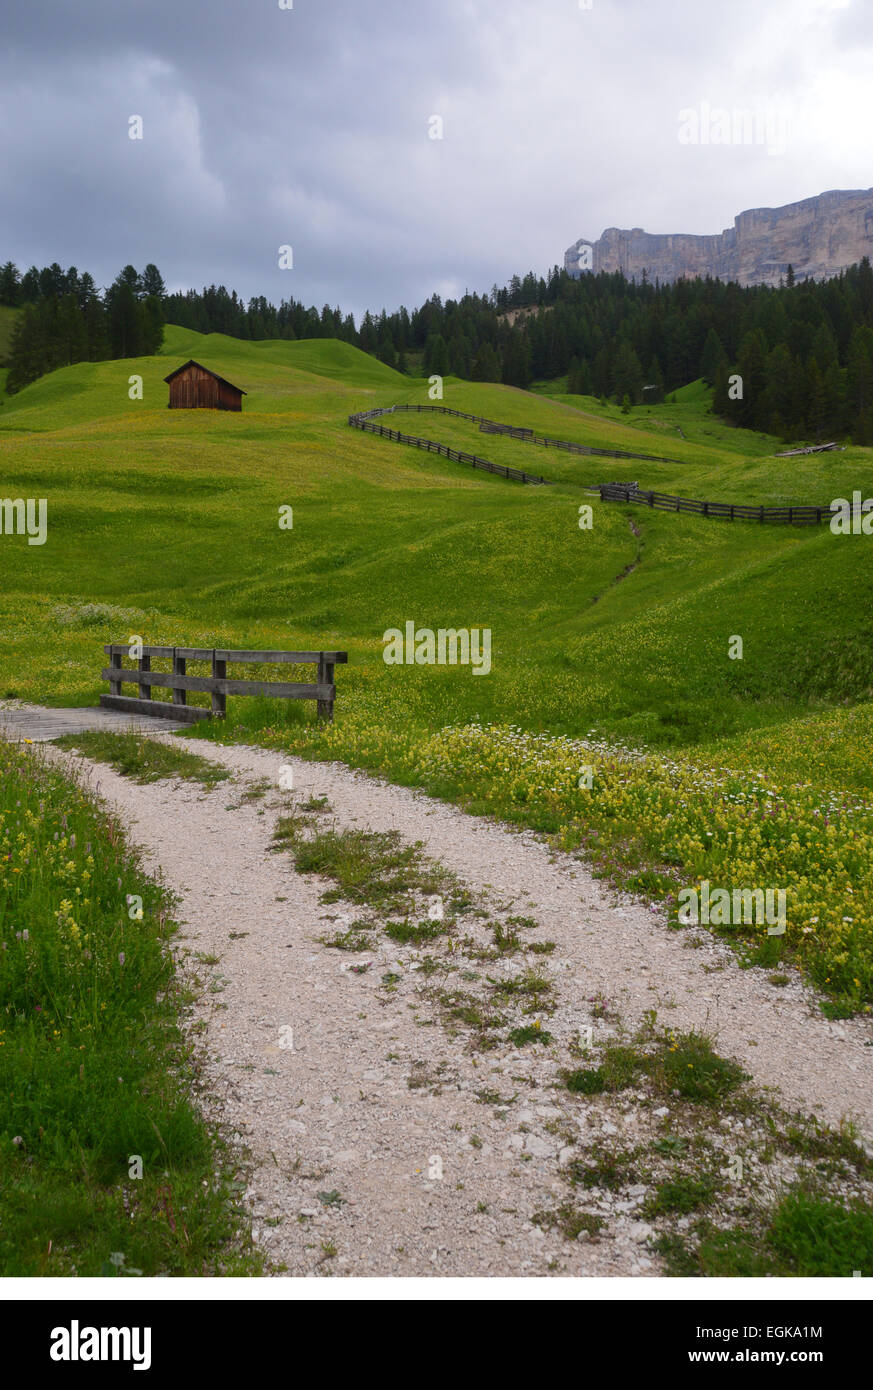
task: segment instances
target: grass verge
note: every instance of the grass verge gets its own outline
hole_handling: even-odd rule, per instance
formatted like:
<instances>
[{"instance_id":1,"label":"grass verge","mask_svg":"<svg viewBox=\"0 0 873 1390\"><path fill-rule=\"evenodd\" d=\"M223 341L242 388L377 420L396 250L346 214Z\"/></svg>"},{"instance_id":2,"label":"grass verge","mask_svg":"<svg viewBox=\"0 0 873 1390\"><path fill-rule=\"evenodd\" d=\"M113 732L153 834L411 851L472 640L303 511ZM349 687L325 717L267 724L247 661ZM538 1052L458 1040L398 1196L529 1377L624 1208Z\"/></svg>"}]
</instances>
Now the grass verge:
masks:
<instances>
[{"instance_id":1,"label":"grass verge","mask_svg":"<svg viewBox=\"0 0 873 1390\"><path fill-rule=\"evenodd\" d=\"M148 738L134 732L115 733L101 730L89 730L62 736L54 741L61 748L78 751L90 759L108 764L121 774L139 783L148 783L169 778L197 781L208 788L231 777L230 772L200 755L193 754L183 749Z\"/></svg>"},{"instance_id":2,"label":"grass verge","mask_svg":"<svg viewBox=\"0 0 873 1390\"><path fill-rule=\"evenodd\" d=\"M96 800L33 752L0 741L0 1200L0 1272L1 1276L254 1274L260 1269L235 1198L240 1184L234 1155L205 1123L190 1097L197 1063L180 1030L180 1016L186 1001L167 946L175 929L169 895L144 874L118 827Z\"/></svg>"}]
</instances>

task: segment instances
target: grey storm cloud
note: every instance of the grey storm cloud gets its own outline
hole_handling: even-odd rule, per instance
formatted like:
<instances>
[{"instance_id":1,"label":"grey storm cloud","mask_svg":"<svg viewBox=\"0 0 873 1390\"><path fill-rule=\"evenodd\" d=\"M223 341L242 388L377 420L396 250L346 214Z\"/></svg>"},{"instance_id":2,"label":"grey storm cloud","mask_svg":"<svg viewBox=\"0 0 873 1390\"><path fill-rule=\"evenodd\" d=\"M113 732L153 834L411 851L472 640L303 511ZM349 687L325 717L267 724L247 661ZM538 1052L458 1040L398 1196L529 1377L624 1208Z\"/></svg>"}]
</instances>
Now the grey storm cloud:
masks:
<instances>
[{"instance_id":1,"label":"grey storm cloud","mask_svg":"<svg viewBox=\"0 0 873 1390\"><path fill-rule=\"evenodd\" d=\"M745 207L783 203L834 187L868 187L869 51L873 36L867 0L734 0L590 0L295 0L291 10L272 0L80 0L76 6L33 0L4 15L0 74L0 258L77 265L107 284L123 263L155 261L173 288L221 281L244 295L290 296L355 312L488 288L530 268L546 272L578 236L597 237L607 225L642 226L651 231L717 232ZM680 111L704 105L779 112L785 147L682 145L677 134ZM293 245L294 270L278 269L278 248ZM143 120L143 140L127 138L132 114ZM433 115L443 120L443 139L429 138Z\"/></svg>"}]
</instances>

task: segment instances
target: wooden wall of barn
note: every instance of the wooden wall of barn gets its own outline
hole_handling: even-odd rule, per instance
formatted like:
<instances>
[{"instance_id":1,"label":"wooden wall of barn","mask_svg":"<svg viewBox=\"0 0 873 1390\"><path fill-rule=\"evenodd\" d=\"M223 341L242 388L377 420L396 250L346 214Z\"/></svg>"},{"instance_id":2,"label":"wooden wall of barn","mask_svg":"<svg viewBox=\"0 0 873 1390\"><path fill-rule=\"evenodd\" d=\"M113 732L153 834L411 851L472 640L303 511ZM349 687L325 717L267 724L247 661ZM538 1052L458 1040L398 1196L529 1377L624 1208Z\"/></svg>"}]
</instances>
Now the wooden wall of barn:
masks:
<instances>
[{"instance_id":1,"label":"wooden wall of barn","mask_svg":"<svg viewBox=\"0 0 873 1390\"><path fill-rule=\"evenodd\" d=\"M177 375L169 384L169 408L207 408L240 411L242 407L242 399L241 392L221 382L207 371L193 365Z\"/></svg>"}]
</instances>

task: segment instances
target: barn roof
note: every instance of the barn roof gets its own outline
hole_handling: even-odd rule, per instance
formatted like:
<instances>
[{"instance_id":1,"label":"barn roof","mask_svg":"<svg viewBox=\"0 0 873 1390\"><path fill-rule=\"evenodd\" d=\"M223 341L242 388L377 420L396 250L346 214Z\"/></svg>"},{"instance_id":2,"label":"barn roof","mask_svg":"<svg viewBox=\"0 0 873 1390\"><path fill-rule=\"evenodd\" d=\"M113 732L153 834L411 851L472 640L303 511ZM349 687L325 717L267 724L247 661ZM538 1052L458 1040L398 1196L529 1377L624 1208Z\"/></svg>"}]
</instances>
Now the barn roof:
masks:
<instances>
[{"instance_id":1,"label":"barn roof","mask_svg":"<svg viewBox=\"0 0 873 1390\"><path fill-rule=\"evenodd\" d=\"M207 368L192 358L187 361L164 378L165 382L170 382L177 376L188 368L194 366L205 372L227 387L242 394L247 394L247 392L231 383L210 369Z\"/></svg>"}]
</instances>

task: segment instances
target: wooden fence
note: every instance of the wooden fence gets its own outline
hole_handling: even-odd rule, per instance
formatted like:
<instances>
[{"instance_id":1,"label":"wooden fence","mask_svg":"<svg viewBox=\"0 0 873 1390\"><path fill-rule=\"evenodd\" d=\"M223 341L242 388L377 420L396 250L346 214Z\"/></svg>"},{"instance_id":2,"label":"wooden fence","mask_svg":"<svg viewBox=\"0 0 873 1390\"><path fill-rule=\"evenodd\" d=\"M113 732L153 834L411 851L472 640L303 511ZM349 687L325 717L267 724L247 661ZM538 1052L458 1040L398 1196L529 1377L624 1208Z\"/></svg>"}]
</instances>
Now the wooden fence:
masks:
<instances>
[{"instance_id":1,"label":"wooden fence","mask_svg":"<svg viewBox=\"0 0 873 1390\"><path fill-rule=\"evenodd\" d=\"M457 450L438 442L400 432L375 423L373 418L399 410L415 410L414 406L396 406L383 409L375 409L350 415L347 422L350 426L374 433L386 438L439 454L445 458L496 474L511 480L530 484L545 485L549 481L541 476L532 475L524 471L497 464L473 453ZM461 412L449 411L452 415L461 415ZM462 416L471 419L479 417Z\"/></svg>"},{"instance_id":2,"label":"wooden fence","mask_svg":"<svg viewBox=\"0 0 873 1390\"><path fill-rule=\"evenodd\" d=\"M521 481L544 484L550 480L496 464L472 454L450 449L445 445L392 431L373 424L374 418L397 412L424 412L439 413L470 421L479 425L481 432L505 436L580 455L674 463L680 461L658 456L597 448L537 435L533 430L501 423L476 415L442 406L399 404L394 406L357 413L348 417L348 425L441 453L445 456Z\"/></svg>"},{"instance_id":3,"label":"wooden fence","mask_svg":"<svg viewBox=\"0 0 873 1390\"><path fill-rule=\"evenodd\" d=\"M388 429L373 422L379 417L399 411L437 412L478 423L482 432L502 435L576 453L606 457L664 462L678 462L655 456L599 449L535 435L532 430L500 423L475 415L441 406L403 404L356 413L348 417L349 425L441 454L446 457L522 482L544 484L555 481L496 464L478 456L453 449L436 442ZM637 484L608 483L588 485L588 491L599 492L602 501L622 501L638 503L654 508L732 520L747 520L763 523L816 525L833 516L830 506L794 505L783 507L751 506L691 499L649 490L640 490Z\"/></svg>"},{"instance_id":4,"label":"wooden fence","mask_svg":"<svg viewBox=\"0 0 873 1390\"><path fill-rule=\"evenodd\" d=\"M141 658L131 658L129 645L106 645L103 651L111 658L109 667L102 669L101 677L110 684L110 693L99 696L101 706L119 710L189 722L225 714L227 695L259 695L277 698L316 699L319 717L332 720L335 697L334 665L348 662L347 652L324 651L291 652L144 646ZM227 664L315 664L318 669L317 683L312 683L235 679L227 677ZM211 708L186 704L188 691L211 694ZM187 675L188 661L211 663L211 676ZM168 672L151 670L152 658L172 660L172 670ZM153 699L152 692L155 687L172 689L172 702ZM138 685L137 697L122 694L123 683ZM124 657L137 662L136 670L122 665Z\"/></svg>"},{"instance_id":5,"label":"wooden fence","mask_svg":"<svg viewBox=\"0 0 873 1390\"><path fill-rule=\"evenodd\" d=\"M647 505L653 508L735 520L743 520L770 523L817 525L833 516L830 506L811 506L795 505L783 507L751 506L690 499L616 483L600 485L596 488L602 501L623 501Z\"/></svg>"}]
</instances>

